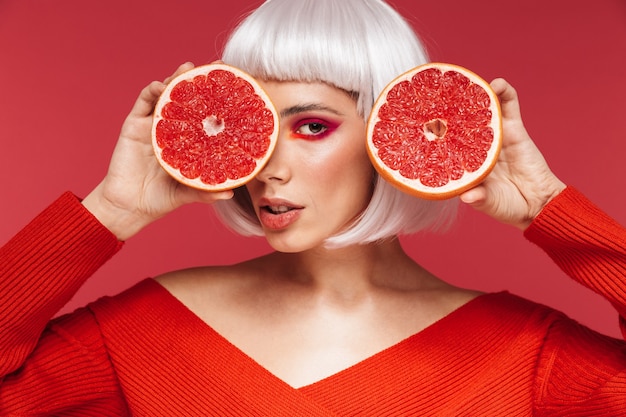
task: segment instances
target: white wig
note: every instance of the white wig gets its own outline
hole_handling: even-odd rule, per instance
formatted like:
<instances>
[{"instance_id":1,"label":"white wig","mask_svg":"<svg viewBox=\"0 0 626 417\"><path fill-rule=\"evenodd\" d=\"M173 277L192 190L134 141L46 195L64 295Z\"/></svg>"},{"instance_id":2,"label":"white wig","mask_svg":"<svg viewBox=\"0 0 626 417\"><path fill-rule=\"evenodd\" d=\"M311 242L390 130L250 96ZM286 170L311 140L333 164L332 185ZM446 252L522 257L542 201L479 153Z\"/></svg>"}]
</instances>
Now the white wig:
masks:
<instances>
[{"instance_id":1,"label":"white wig","mask_svg":"<svg viewBox=\"0 0 626 417\"><path fill-rule=\"evenodd\" d=\"M376 98L388 83L403 72L428 61L422 44L408 23L392 8L382 0L268 0L250 14L234 31L225 46L222 61L239 68L262 80L324 82L349 92L357 98L357 109L366 120ZM349 228L326 240L326 247L340 247L358 243L368 243L441 225L453 217L457 206L457 199L436 202L418 199L401 192L376 175L373 181L373 193L370 203L361 215ZM262 236L263 232L245 187L235 190L235 199L217 202L214 206L218 215L227 226L244 235Z\"/></svg>"}]
</instances>

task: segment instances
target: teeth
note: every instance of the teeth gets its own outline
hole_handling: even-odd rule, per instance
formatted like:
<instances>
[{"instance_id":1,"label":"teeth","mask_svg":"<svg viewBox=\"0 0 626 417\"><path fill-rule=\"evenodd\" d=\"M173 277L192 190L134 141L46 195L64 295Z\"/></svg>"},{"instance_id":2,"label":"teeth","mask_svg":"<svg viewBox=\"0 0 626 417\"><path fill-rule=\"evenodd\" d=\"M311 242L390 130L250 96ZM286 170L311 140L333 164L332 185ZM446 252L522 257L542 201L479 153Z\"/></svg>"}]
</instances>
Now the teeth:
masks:
<instances>
[{"instance_id":1,"label":"teeth","mask_svg":"<svg viewBox=\"0 0 626 417\"><path fill-rule=\"evenodd\" d=\"M290 210L290 208L286 206L269 206L268 209L274 213L281 214L286 212Z\"/></svg>"}]
</instances>

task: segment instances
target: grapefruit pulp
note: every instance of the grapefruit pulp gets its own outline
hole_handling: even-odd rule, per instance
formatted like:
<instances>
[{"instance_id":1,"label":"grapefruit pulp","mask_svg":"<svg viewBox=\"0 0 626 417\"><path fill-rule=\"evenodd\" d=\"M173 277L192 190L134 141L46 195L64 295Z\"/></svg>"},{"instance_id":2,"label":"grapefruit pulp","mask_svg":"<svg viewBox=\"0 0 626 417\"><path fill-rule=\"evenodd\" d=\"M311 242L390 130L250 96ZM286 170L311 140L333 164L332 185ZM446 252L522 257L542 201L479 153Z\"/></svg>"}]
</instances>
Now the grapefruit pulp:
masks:
<instances>
[{"instance_id":1,"label":"grapefruit pulp","mask_svg":"<svg viewBox=\"0 0 626 417\"><path fill-rule=\"evenodd\" d=\"M219 191L238 187L252 179L263 167L271 155L277 140L278 130L278 116L269 98L253 77L237 68L223 64L216 63L196 67L177 76L168 85L157 101L154 112L152 131L152 142L156 157L163 168L178 181L192 187L209 191Z\"/></svg>"},{"instance_id":2,"label":"grapefruit pulp","mask_svg":"<svg viewBox=\"0 0 626 417\"><path fill-rule=\"evenodd\" d=\"M474 73L457 65L441 63L429 63L415 68L401 75L388 84L376 101L368 120L367 135L367 150L373 164L381 176L403 191L421 198L432 199L444 199L456 196L480 183L492 169L496 161L501 147L502 135L501 112L498 98L487 82Z\"/></svg>"}]
</instances>

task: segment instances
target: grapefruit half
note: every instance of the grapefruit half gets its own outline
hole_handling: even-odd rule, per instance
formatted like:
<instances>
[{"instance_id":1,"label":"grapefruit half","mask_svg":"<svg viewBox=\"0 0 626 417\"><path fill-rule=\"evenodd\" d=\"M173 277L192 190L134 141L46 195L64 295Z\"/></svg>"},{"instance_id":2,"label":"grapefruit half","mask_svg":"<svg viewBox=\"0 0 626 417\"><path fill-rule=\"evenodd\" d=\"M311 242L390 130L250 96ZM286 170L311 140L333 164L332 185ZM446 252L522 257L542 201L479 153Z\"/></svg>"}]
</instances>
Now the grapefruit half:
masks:
<instances>
[{"instance_id":1,"label":"grapefruit half","mask_svg":"<svg viewBox=\"0 0 626 417\"><path fill-rule=\"evenodd\" d=\"M175 77L168 85L157 101L154 112L152 131L152 142L156 157L164 169L178 181L192 187L209 191L219 191L236 188L251 180L266 164L275 146L278 134L278 115L268 96L252 76L237 68L223 64L209 64L196 67Z\"/></svg>"},{"instance_id":2,"label":"grapefruit half","mask_svg":"<svg viewBox=\"0 0 626 417\"><path fill-rule=\"evenodd\" d=\"M401 75L388 84L376 101L368 120L367 133L367 150L373 164L381 176L401 190L421 198L432 199L444 199L453 197L479 184L488 174L495 164L501 147L502 135L501 111L498 98L486 81L471 71L457 65L442 63L429 63L415 68Z\"/></svg>"}]
</instances>

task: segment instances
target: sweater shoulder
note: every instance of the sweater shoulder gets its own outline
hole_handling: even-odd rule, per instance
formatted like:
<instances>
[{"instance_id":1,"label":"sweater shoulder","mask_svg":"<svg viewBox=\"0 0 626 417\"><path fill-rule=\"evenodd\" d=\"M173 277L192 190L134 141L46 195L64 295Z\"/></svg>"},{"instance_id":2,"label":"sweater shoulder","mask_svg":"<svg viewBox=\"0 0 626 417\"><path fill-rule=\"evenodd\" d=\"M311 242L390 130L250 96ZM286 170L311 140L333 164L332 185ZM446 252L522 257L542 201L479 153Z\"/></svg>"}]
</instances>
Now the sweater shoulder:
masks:
<instances>
[{"instance_id":1,"label":"sweater shoulder","mask_svg":"<svg viewBox=\"0 0 626 417\"><path fill-rule=\"evenodd\" d=\"M553 308L543 304L506 291L489 293L480 297L475 301L479 301L474 308L480 314L484 316L481 321L476 321L476 323L486 323L502 325L509 325L512 323L517 323L521 326L530 327L547 330L554 323L561 320L570 320L565 314Z\"/></svg>"}]
</instances>

